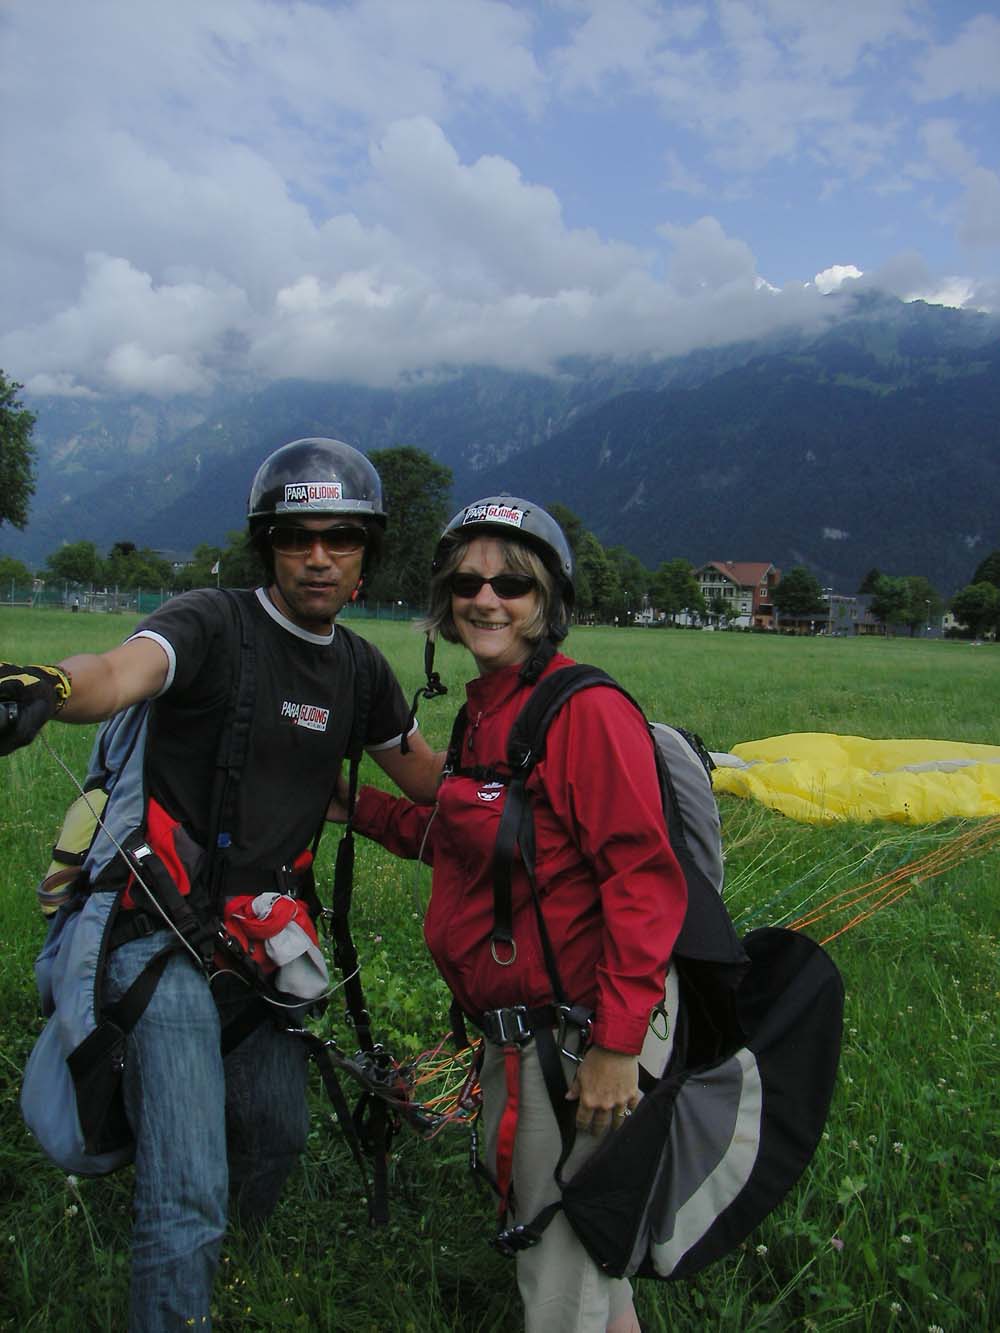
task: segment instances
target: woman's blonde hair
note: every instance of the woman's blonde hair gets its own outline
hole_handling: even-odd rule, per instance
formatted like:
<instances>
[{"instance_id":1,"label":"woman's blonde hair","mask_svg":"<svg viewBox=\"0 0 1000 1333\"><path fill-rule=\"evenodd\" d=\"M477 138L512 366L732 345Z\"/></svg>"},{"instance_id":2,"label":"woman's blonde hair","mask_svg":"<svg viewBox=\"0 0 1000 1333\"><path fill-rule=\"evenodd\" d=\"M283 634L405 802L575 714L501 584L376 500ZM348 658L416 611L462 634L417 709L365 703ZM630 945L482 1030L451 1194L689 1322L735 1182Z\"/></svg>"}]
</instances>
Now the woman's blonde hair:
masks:
<instances>
[{"instance_id":1,"label":"woman's blonde hair","mask_svg":"<svg viewBox=\"0 0 1000 1333\"><path fill-rule=\"evenodd\" d=\"M558 641L565 637L567 612L552 575L539 555L522 543L496 537L503 557L505 571L528 575L535 579L537 587L536 606L522 628L523 635L530 643L537 643L547 637L553 637ZM431 580L428 613L419 625L433 641L438 635L450 644L461 641L453 619L450 577L459 567L474 537L470 537L451 546Z\"/></svg>"}]
</instances>

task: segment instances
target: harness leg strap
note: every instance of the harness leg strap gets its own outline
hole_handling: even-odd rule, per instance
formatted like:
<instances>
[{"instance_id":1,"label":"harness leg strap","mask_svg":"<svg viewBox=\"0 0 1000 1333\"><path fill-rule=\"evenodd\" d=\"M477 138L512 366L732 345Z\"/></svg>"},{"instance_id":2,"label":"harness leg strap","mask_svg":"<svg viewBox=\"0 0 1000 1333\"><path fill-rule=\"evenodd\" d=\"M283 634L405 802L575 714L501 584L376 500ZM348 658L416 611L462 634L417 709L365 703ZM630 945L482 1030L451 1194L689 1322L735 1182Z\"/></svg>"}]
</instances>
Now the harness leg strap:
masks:
<instances>
[{"instance_id":1,"label":"harness leg strap","mask_svg":"<svg viewBox=\"0 0 1000 1333\"><path fill-rule=\"evenodd\" d=\"M521 1045L508 1042L504 1047L504 1055L506 1086L506 1102L498 1129L496 1153L496 1183L499 1195L498 1214L502 1220L510 1206L513 1170L513 1156L520 1102L520 1075Z\"/></svg>"}]
</instances>

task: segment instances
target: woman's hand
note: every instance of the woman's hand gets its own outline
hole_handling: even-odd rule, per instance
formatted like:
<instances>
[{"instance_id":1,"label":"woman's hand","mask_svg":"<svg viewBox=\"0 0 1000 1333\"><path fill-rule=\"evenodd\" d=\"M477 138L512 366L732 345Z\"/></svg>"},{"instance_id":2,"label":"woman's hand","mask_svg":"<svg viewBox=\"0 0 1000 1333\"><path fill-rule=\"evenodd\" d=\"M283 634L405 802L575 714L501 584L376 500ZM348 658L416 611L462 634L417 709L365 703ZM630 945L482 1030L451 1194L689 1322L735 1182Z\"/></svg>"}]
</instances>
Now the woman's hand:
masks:
<instances>
[{"instance_id":1,"label":"woman's hand","mask_svg":"<svg viewBox=\"0 0 1000 1333\"><path fill-rule=\"evenodd\" d=\"M639 1102L638 1071L638 1057L608 1050L592 1044L588 1049L579 1067L572 1086L567 1094L567 1099L578 1101L576 1120L577 1128L598 1135L603 1134L610 1127L617 1127Z\"/></svg>"}]
</instances>

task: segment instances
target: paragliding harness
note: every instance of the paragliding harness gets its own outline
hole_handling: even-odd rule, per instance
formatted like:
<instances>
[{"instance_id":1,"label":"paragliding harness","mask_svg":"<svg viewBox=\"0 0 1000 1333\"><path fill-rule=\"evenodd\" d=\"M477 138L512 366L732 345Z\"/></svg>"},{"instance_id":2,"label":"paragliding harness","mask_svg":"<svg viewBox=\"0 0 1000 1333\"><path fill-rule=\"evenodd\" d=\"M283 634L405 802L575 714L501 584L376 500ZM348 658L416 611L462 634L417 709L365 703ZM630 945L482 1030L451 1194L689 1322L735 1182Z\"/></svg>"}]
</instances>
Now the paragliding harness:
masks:
<instances>
[{"instance_id":1,"label":"paragliding harness","mask_svg":"<svg viewBox=\"0 0 1000 1333\"><path fill-rule=\"evenodd\" d=\"M536 884L534 830L528 779L544 752L547 729L555 715L577 691L602 684L628 694L600 668L575 664L538 679L552 652L544 652L522 674L532 690L508 737L506 771L490 775L506 785L506 800L494 851L494 919L490 943L495 958L510 957L515 945L511 906L511 869L519 849L555 1003L534 1009L519 1005L468 1017L489 1039L504 1046L507 1068L532 1037L562 1141L554 1174L562 1196L533 1219L504 1225L508 1208L516 1212L516 1183L510 1178L513 1138L510 1098L498 1131L496 1180L479 1161L473 1138L473 1168L489 1178L500 1197L501 1229L493 1244L507 1256L538 1243L551 1219L561 1210L598 1266L610 1276L689 1277L733 1249L786 1194L810 1161L825 1123L839 1056L843 990L837 969L818 946L789 930L759 929L739 940L721 898L723 870L719 816L710 781L711 760L699 738L676 728L650 723L668 837L686 879L689 905L671 960L680 995L667 1062L657 1052L665 1043L647 1038L640 1061L641 1103L568 1181L561 1174L575 1141L575 1103L566 1100L567 1083L560 1054L579 1061L592 1016L565 995ZM481 771L458 768L466 721L464 708L454 724L446 772L482 777ZM461 1032L461 1015L453 1012L453 1026ZM582 1035L567 1045L571 1028Z\"/></svg>"},{"instance_id":2,"label":"paragliding harness","mask_svg":"<svg viewBox=\"0 0 1000 1333\"><path fill-rule=\"evenodd\" d=\"M256 695L255 642L248 610L240 594L222 590L233 644L233 691L220 735L210 806L207 847L203 853L145 792L144 764L149 702L139 703L113 716L99 729L81 794L68 809L49 869L37 891L43 910L55 916L35 966L42 1010L49 1019L30 1056L22 1087L21 1110L43 1149L63 1169L86 1175L104 1174L132 1160L135 1145L125 1115L121 1086L128 1033L140 1019L173 952L186 949L209 977L221 968L235 971L255 992L241 1013L222 1030L222 1053L231 1051L270 1015L294 1006L220 921L221 901L235 879L225 867L236 816L236 794L247 751ZM353 881L353 838L350 821L338 851L331 909L323 910L316 896L311 867L323 828L293 866L274 873L275 887L292 893L329 924L336 962L344 976L348 1015L361 1046L353 1059L306 1028L287 1028L307 1044L362 1177L372 1222L386 1220L386 1155L400 1113L408 1113L407 1089L392 1060L374 1040L358 974L358 960L348 924ZM108 952L167 925L174 938L154 956L116 1004L103 1005L101 995ZM366 642L340 626L354 666L354 714L348 751L351 812L368 724L374 669ZM363 1087L353 1112L338 1082L338 1068ZM374 1184L369 1187L366 1154L373 1159Z\"/></svg>"}]
</instances>

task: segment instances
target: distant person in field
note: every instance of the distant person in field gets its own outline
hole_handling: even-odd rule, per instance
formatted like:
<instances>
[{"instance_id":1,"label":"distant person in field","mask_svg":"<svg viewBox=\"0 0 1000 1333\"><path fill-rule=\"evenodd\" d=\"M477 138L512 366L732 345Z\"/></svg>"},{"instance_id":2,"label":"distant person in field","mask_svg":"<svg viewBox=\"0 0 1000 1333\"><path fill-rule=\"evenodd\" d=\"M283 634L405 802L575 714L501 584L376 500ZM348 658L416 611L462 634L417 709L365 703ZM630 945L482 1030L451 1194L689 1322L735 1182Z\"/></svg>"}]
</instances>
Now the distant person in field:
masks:
<instances>
[{"instance_id":1,"label":"distant person in field","mask_svg":"<svg viewBox=\"0 0 1000 1333\"><path fill-rule=\"evenodd\" d=\"M446 526L433 559L428 634L468 648L478 673L467 685L467 722L459 755L449 756L435 811L370 787L360 790L354 827L399 855L429 861L434 871L424 934L436 963L466 1018L487 1036L482 1072L485 1160L509 1222L529 1222L560 1193L554 1174L563 1141L546 1079L553 1080L567 1134L576 1138L561 1175L568 1179L639 1102L638 1057L653 1008L663 1002L666 968L686 910L686 885L667 838L651 738L640 712L613 687L595 686L574 695L550 724L545 753L529 780L536 834L538 908L573 1021L561 1013L524 862L513 863L511 901L512 939L501 945L490 939L494 924L494 848L507 788L494 779L504 771L511 725L537 680L571 662L557 647L566 636L573 597L573 560L564 534L548 512L528 501L500 495L465 506ZM603 1275L559 1212L537 1245L517 1252L517 1275L528 1333L629 1333L638 1329L629 1282Z\"/></svg>"},{"instance_id":2,"label":"distant person in field","mask_svg":"<svg viewBox=\"0 0 1000 1333\"><path fill-rule=\"evenodd\" d=\"M0 666L0 699L16 706L16 720L0 737L0 754L29 743L50 718L81 724L104 719L138 701L152 699L146 752L147 822L181 827L190 855L192 909L212 921L230 896L272 890L304 900L312 916L318 911L309 852L323 821L350 736L354 709L354 658L336 618L378 556L386 519L379 476L363 454L334 439L302 439L279 448L261 464L251 486L248 509L250 539L266 569L266 584L242 597L255 641L256 701L231 844L222 855L218 901L197 876L198 849L204 848L219 738L227 716L234 674L232 616L221 592L207 588L177 596L153 614L121 645L103 654L70 656L56 666ZM267 1017L223 1059L219 1027L254 998L243 981L227 975L210 981L183 948L171 955L151 1000L128 1039L124 1078L125 1104L136 1143L130 1310L132 1333L209 1328L212 1288L231 1201L237 1219L254 1227L270 1214L307 1138L306 1049L279 1023ZM407 703L385 659L371 648L373 686L366 744L377 763L414 801L433 800L442 761L417 733L400 745L412 721ZM172 936L153 914L124 906L111 929L104 999L114 1002ZM117 857L87 893L117 893L128 870Z\"/></svg>"}]
</instances>

